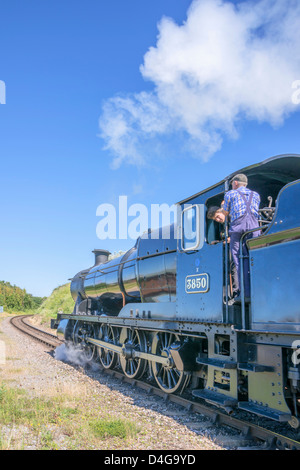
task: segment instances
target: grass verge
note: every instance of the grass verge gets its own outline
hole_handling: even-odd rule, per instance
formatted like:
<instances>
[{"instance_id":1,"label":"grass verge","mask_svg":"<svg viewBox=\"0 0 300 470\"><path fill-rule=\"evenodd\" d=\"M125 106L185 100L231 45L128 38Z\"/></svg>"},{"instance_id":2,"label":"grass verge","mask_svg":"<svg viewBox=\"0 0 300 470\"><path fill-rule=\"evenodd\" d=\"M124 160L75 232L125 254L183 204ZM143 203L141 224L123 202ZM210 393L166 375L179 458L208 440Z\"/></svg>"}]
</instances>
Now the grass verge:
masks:
<instances>
[{"instance_id":1,"label":"grass verge","mask_svg":"<svg viewBox=\"0 0 300 470\"><path fill-rule=\"evenodd\" d=\"M94 407L86 408L86 401L78 397L64 395L49 398L45 397L29 397L25 391L8 387L3 381L0 385L0 450L31 448L42 450L71 449L91 449L124 448L127 441L136 437L140 430L136 424L126 419L111 417L106 414L101 416L101 410Z\"/></svg>"}]
</instances>

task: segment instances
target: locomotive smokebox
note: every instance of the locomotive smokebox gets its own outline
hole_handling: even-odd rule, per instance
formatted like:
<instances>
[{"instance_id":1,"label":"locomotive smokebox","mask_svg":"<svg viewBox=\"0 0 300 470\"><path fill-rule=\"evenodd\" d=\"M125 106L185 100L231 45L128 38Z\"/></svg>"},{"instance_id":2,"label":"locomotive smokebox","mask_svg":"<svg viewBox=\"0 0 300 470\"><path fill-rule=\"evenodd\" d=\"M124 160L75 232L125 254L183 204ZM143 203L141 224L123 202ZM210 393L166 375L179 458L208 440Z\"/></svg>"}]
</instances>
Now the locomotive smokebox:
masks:
<instances>
[{"instance_id":1,"label":"locomotive smokebox","mask_svg":"<svg viewBox=\"0 0 300 470\"><path fill-rule=\"evenodd\" d=\"M92 251L95 255L95 262L94 266L98 266L108 261L108 258L111 253L109 251L100 249L96 249Z\"/></svg>"}]
</instances>

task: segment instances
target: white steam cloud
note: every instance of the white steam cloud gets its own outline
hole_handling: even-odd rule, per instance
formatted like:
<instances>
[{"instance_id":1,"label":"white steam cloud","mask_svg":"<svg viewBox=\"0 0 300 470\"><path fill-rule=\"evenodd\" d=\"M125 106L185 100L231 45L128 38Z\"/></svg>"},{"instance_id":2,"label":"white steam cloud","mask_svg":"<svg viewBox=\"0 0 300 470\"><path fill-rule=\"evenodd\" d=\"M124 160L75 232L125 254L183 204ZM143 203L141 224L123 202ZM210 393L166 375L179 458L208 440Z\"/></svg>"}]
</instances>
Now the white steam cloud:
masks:
<instances>
[{"instance_id":1,"label":"white steam cloud","mask_svg":"<svg viewBox=\"0 0 300 470\"><path fill-rule=\"evenodd\" d=\"M95 362L91 362L86 356L84 352L80 347L81 346L77 346L70 344L66 345L62 344L55 349L54 354L55 359L64 362L66 362L83 367L84 369L88 365L95 369L99 368Z\"/></svg>"},{"instance_id":2,"label":"white steam cloud","mask_svg":"<svg viewBox=\"0 0 300 470\"><path fill-rule=\"evenodd\" d=\"M161 150L160 143L166 137L182 135L194 156L206 160L222 147L223 138L238 138L238 124L246 120L254 120L261 123L265 122L275 127L281 125L290 113L299 109L292 100L293 84L300 76L300 0L246 0L236 4L222 0L194 0L189 8L186 21L180 26L169 18L163 18L158 25L159 33L156 46L150 48L144 57L144 62L140 69L143 77L153 83L153 91L113 97L104 104L99 123L105 146L113 155L113 167L117 168L124 162L141 165L147 162L147 150L150 158L155 150Z\"/></svg>"}]
</instances>

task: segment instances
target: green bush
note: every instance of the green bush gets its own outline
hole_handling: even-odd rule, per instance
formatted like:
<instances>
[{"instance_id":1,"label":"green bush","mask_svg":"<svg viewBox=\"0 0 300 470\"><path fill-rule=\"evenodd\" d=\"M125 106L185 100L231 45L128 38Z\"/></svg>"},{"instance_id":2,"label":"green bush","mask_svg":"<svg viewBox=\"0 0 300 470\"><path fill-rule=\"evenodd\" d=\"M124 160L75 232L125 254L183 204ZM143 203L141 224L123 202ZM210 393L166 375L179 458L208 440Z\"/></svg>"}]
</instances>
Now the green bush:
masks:
<instances>
[{"instance_id":1,"label":"green bush","mask_svg":"<svg viewBox=\"0 0 300 470\"><path fill-rule=\"evenodd\" d=\"M42 321L48 321L52 318L56 318L58 311L69 314L73 312L74 306L74 301L71 295L70 290L70 283L60 286L53 290L52 294L47 298L44 301L37 311L38 314L42 316Z\"/></svg>"},{"instance_id":2,"label":"green bush","mask_svg":"<svg viewBox=\"0 0 300 470\"><path fill-rule=\"evenodd\" d=\"M95 421L91 422L90 425L95 436L103 439L111 437L117 437L122 439L126 439L126 438L135 436L139 431L139 430L135 424L129 421L125 421L120 419L102 419Z\"/></svg>"},{"instance_id":3,"label":"green bush","mask_svg":"<svg viewBox=\"0 0 300 470\"><path fill-rule=\"evenodd\" d=\"M17 286L4 281L0 281L0 306L3 306L5 311L10 313L18 311L27 312L27 311L37 309L42 303L46 299L39 297L35 297L28 293L23 289Z\"/></svg>"}]
</instances>

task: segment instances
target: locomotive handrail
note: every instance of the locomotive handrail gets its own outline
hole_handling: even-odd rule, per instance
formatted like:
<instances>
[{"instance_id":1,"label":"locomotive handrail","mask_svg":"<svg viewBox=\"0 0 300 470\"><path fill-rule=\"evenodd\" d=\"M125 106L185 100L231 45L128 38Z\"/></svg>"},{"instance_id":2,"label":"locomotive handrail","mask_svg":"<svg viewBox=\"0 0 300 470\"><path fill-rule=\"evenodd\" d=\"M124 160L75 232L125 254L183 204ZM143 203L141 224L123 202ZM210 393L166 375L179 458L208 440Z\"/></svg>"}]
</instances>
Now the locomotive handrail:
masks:
<instances>
[{"instance_id":1,"label":"locomotive handrail","mask_svg":"<svg viewBox=\"0 0 300 470\"><path fill-rule=\"evenodd\" d=\"M228 241L229 231L229 222L228 217L225 217L225 268L226 266L225 273L225 322L228 323L229 316L228 307L228 293L229 277L228 273L229 259L229 245ZM225 192L229 190L229 182L228 179L225 183Z\"/></svg>"},{"instance_id":2,"label":"locomotive handrail","mask_svg":"<svg viewBox=\"0 0 300 470\"><path fill-rule=\"evenodd\" d=\"M243 242L245 237L250 233L251 233L262 230L270 226L268 225L264 225L266 226L259 226L246 232L242 234L240 241L240 246L239 248L240 252L239 256L240 262L240 293L241 297L242 317L242 329L246 331L246 323L245 306L245 302L244 281L244 274L243 259L249 258L249 253L247 256L243 256Z\"/></svg>"},{"instance_id":3,"label":"locomotive handrail","mask_svg":"<svg viewBox=\"0 0 300 470\"><path fill-rule=\"evenodd\" d=\"M225 274L225 322L228 323L229 316L228 309L228 292L229 278L228 273L229 259L229 255L228 250L229 252L228 233L228 219L226 216L225 223L225 267L226 265Z\"/></svg>"},{"instance_id":4,"label":"locomotive handrail","mask_svg":"<svg viewBox=\"0 0 300 470\"><path fill-rule=\"evenodd\" d=\"M143 256L137 257L137 261L143 260L146 259L153 257L154 257L167 254L169 253L173 253L177 252L177 249L172 249L174 250L168 250L161 252L151 254Z\"/></svg>"},{"instance_id":5,"label":"locomotive handrail","mask_svg":"<svg viewBox=\"0 0 300 470\"><path fill-rule=\"evenodd\" d=\"M128 260L122 261L118 264L111 265L106 267L100 268L96 270L91 273L89 272L85 275L77 276L83 279L90 279L86 276L99 272L105 274L107 274L103 271L107 270L106 271L111 268L117 268L121 265L123 265L126 263L131 262L134 260L130 259ZM171 250L167 250L162 252L150 254L151 255L140 256L134 259L137 261L140 261L146 259L158 256L177 252L177 251L178 250L175 249ZM112 271L109 272L115 272L116 270ZM70 279L73 280L73 279L74 278Z\"/></svg>"}]
</instances>

